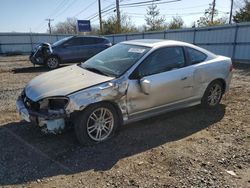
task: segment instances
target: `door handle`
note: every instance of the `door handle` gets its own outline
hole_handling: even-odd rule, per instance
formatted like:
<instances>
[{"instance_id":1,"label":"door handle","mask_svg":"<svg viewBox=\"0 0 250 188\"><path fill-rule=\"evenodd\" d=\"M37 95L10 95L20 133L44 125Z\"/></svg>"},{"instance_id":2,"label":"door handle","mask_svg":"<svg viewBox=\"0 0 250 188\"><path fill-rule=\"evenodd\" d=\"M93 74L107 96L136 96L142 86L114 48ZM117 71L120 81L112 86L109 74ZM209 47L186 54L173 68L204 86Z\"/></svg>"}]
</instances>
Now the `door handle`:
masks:
<instances>
[{"instance_id":1,"label":"door handle","mask_svg":"<svg viewBox=\"0 0 250 188\"><path fill-rule=\"evenodd\" d=\"M187 78L188 77L185 77L181 78L181 80L186 80Z\"/></svg>"}]
</instances>

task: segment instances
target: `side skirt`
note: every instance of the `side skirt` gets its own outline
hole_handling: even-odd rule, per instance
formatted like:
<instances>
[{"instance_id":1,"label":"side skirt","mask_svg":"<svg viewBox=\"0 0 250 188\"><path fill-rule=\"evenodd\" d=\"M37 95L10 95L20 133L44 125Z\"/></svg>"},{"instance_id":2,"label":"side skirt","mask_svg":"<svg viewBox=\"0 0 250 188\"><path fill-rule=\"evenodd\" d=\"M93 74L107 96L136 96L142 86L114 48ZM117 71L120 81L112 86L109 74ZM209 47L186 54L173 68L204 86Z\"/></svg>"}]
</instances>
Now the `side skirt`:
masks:
<instances>
[{"instance_id":1,"label":"side skirt","mask_svg":"<svg viewBox=\"0 0 250 188\"><path fill-rule=\"evenodd\" d=\"M126 120L124 120L124 124L127 124L138 121L155 116L168 112L176 110L193 106L197 105L201 103L201 100L199 99L194 99L187 101L178 103L170 104L162 106L155 108L151 108L151 109L138 112L137 112L128 116L130 117Z\"/></svg>"}]
</instances>

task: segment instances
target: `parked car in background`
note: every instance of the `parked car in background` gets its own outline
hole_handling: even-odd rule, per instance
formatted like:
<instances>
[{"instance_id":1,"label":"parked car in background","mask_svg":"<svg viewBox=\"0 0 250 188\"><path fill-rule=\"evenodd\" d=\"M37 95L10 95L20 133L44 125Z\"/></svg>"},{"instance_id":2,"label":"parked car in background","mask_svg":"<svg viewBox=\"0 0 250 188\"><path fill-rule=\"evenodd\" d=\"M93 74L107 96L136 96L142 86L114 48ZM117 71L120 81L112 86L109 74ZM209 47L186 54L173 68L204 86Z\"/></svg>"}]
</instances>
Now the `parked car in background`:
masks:
<instances>
[{"instance_id":1,"label":"parked car in background","mask_svg":"<svg viewBox=\"0 0 250 188\"><path fill-rule=\"evenodd\" d=\"M223 95L228 90L232 75L232 63L230 58L222 56L216 55L206 50L191 44L177 41L146 39L142 40L126 41L113 46L96 55L85 62L45 73L35 78L28 83L16 102L18 111L25 120L36 124L44 130L54 133L59 132L69 125L68 122L74 122L76 136L81 144L89 144L101 142L106 140L114 134L116 130L120 125L154 116L169 111L200 104L205 107L212 108L218 106Z\"/></svg>"},{"instance_id":2,"label":"parked car in background","mask_svg":"<svg viewBox=\"0 0 250 188\"><path fill-rule=\"evenodd\" d=\"M50 69L54 69L58 67L62 63L74 63L86 60L107 48L112 45L108 39L103 37L87 36L70 36L72 37L67 37L56 42L52 44L46 43L42 43L37 46L32 52L30 56L30 60L33 64L42 65L46 65Z\"/></svg>"}]
</instances>

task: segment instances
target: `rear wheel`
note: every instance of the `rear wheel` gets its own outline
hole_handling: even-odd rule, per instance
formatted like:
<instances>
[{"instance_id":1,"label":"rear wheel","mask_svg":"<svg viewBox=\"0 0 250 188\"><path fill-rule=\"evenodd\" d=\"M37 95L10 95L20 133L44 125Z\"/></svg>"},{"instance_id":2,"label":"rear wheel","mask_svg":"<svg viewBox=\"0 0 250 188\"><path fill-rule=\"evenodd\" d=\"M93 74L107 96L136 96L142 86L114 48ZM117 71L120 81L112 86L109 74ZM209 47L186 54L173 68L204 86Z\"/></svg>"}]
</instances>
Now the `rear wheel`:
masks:
<instances>
[{"instance_id":1,"label":"rear wheel","mask_svg":"<svg viewBox=\"0 0 250 188\"><path fill-rule=\"evenodd\" d=\"M106 141L108 139L114 135L114 133L118 126L119 122L118 116L115 108L111 104L107 103L99 103L90 106L86 109L80 113L78 115L75 120L75 132L78 140L81 144L86 145L91 145L97 143Z\"/></svg>"},{"instance_id":2,"label":"rear wheel","mask_svg":"<svg viewBox=\"0 0 250 188\"><path fill-rule=\"evenodd\" d=\"M221 100L223 93L223 87L221 82L216 80L216 81L211 82L207 88L201 101L202 106L211 108L214 107L218 106Z\"/></svg>"},{"instance_id":3,"label":"rear wheel","mask_svg":"<svg viewBox=\"0 0 250 188\"><path fill-rule=\"evenodd\" d=\"M47 58L46 63L47 67L50 69L55 69L59 67L60 62L58 57L54 56L51 56Z\"/></svg>"}]
</instances>

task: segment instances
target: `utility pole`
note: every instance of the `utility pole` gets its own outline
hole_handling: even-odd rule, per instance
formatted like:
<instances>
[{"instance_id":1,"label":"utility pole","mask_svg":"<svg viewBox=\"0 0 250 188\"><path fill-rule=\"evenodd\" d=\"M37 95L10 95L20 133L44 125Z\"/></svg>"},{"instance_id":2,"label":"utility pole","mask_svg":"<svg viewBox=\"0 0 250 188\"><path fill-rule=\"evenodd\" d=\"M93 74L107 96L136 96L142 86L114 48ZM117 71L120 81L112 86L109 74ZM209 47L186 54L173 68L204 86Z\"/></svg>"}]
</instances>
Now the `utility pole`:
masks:
<instances>
[{"instance_id":1,"label":"utility pole","mask_svg":"<svg viewBox=\"0 0 250 188\"><path fill-rule=\"evenodd\" d=\"M212 7L212 12L211 19L211 23L213 23L214 16L215 10L215 8L216 0L213 0Z\"/></svg>"},{"instance_id":2,"label":"utility pole","mask_svg":"<svg viewBox=\"0 0 250 188\"><path fill-rule=\"evenodd\" d=\"M103 32L102 25L102 21L101 8L101 0L98 0L99 16L100 30L101 35Z\"/></svg>"},{"instance_id":3,"label":"utility pole","mask_svg":"<svg viewBox=\"0 0 250 188\"><path fill-rule=\"evenodd\" d=\"M116 0L116 5L117 19L117 32L120 33L121 22L120 17L120 11L119 0Z\"/></svg>"},{"instance_id":4,"label":"utility pole","mask_svg":"<svg viewBox=\"0 0 250 188\"><path fill-rule=\"evenodd\" d=\"M231 4L230 13L229 20L229 24L231 24L232 18L233 4L233 0L231 0Z\"/></svg>"},{"instance_id":5,"label":"utility pole","mask_svg":"<svg viewBox=\"0 0 250 188\"><path fill-rule=\"evenodd\" d=\"M49 18L45 20L49 22L48 23L49 32L51 35L51 21L54 21L54 19L52 19Z\"/></svg>"}]
</instances>

